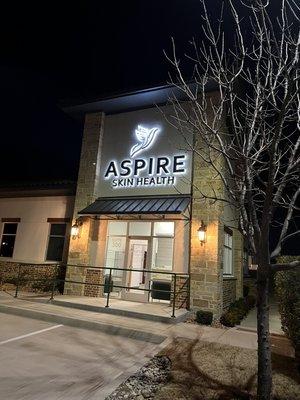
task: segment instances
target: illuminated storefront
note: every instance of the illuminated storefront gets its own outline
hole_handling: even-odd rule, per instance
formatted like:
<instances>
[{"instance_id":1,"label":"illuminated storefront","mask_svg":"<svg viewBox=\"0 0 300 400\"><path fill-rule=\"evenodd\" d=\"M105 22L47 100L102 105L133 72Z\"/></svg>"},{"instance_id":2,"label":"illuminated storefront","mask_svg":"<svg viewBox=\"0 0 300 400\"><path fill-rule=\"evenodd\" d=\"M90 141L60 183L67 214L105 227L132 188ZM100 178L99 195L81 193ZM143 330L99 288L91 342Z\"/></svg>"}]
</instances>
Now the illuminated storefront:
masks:
<instances>
[{"instance_id":1,"label":"illuminated storefront","mask_svg":"<svg viewBox=\"0 0 300 400\"><path fill-rule=\"evenodd\" d=\"M189 275L190 303L192 307L210 309L218 314L225 305L228 296L232 299L240 295L242 284L242 278L239 257L242 250L242 242L238 230L226 228L226 220L231 218L234 212L202 201L194 189L195 185L203 185L211 177L210 172L201 167L201 162L192 150L194 139L190 132L179 132L165 118L172 119L172 108L166 104L171 89L166 87L133 93L65 109L69 114L86 116L74 214L76 233L70 241L69 265L66 279L92 283L92 278L104 283L111 270L113 285L111 295L122 299L146 302L155 300L155 284L172 288L172 273L180 273ZM105 296L105 290L85 294L84 287L70 283L65 286L65 294ZM224 241L228 234L231 245L224 250ZM97 266L102 268L100 276L95 273ZM224 267L223 253L226 249L227 256ZM76 264L87 268L76 268ZM161 104L159 110L154 104Z\"/></svg>"}]
</instances>

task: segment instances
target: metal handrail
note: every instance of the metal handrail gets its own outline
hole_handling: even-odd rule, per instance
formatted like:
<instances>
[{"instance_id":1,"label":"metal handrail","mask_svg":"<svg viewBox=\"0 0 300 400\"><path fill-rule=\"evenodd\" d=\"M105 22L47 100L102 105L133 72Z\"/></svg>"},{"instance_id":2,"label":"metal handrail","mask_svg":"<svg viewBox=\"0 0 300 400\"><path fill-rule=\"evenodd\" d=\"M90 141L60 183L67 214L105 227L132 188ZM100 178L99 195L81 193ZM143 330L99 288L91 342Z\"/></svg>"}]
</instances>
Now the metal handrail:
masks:
<instances>
[{"instance_id":1,"label":"metal handrail","mask_svg":"<svg viewBox=\"0 0 300 400\"><path fill-rule=\"evenodd\" d=\"M140 272L142 271L148 273L157 273L161 274L172 275L176 274L178 276L189 276L189 274L183 273L173 272L169 272L161 270L150 270L142 269L144 270L138 269L128 268L110 267L104 266L106 267L96 266L81 265L71 264L64 264L64 266L71 267L97 269L103 270L108 269L122 271L127 271Z\"/></svg>"},{"instance_id":2,"label":"metal handrail","mask_svg":"<svg viewBox=\"0 0 300 400\"><path fill-rule=\"evenodd\" d=\"M64 279L54 278L49 280L52 284L52 288L50 300L54 299L55 288L59 282L85 285L89 285L99 287L103 287L107 286L108 288L106 306L104 307L109 307L110 294L112 291L112 270L122 271L139 272L143 272L151 274L161 274L168 275L173 277L173 289L167 290L158 289L154 289L156 293L157 292L164 293L170 293L170 299L173 293L172 304L172 317L175 317L176 301L177 296L181 293L189 293L189 287L188 285L187 290L183 291L184 286L189 283L189 275L184 273L170 272L163 271L157 270L145 270L128 268L108 267L98 267L82 265L66 264L51 264L46 266L61 267L73 267L90 269L109 270L109 278L108 282L101 283L97 283L77 281L69 279ZM114 288L123 289L131 289L136 290L145 291L149 293L154 290L149 288L141 288L129 286L117 285L113 285ZM21 267L28 265L19 265L15 296L17 299L20 285ZM177 292L176 288L177 275L179 277L186 277L186 280L182 286ZM45 281L45 278L37 279L26 279L22 278L23 282L41 282ZM154 281L151 278L150 281Z\"/></svg>"}]
</instances>

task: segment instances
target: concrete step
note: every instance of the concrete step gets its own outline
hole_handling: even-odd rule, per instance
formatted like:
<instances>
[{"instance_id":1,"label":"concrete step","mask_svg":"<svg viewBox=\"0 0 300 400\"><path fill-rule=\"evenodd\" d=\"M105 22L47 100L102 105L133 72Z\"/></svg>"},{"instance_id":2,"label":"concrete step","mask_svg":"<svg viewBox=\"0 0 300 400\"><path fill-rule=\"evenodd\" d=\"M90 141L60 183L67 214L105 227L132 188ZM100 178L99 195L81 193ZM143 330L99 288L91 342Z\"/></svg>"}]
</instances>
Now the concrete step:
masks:
<instances>
[{"instance_id":1,"label":"concrete step","mask_svg":"<svg viewBox=\"0 0 300 400\"><path fill-rule=\"evenodd\" d=\"M159 322L169 324L174 324L185 321L189 315L188 310L180 315L173 318L169 316L165 316L133 311L129 310L124 310L116 308L102 306L98 306L78 303L71 302L64 300L65 301L59 300L55 300L55 299L51 301L52 304L60 306L74 308L89 311L100 313L110 314L115 315L126 317Z\"/></svg>"},{"instance_id":2,"label":"concrete step","mask_svg":"<svg viewBox=\"0 0 300 400\"><path fill-rule=\"evenodd\" d=\"M172 311L172 307L168 307L165 305L155 305L153 309L153 304L149 303L138 303L112 299L108 308L106 305L106 299L102 298L98 299L94 299L82 297L74 297L62 295L50 300L49 297L39 296L31 296L21 294L18 298L23 300L40 303L49 304L81 310L114 315L119 316L133 318L170 324L175 324L186 321L191 312L185 309L175 309L175 317L171 317ZM95 301L95 303L91 305L90 300Z\"/></svg>"},{"instance_id":3,"label":"concrete step","mask_svg":"<svg viewBox=\"0 0 300 400\"><path fill-rule=\"evenodd\" d=\"M11 314L70 326L94 330L98 330L107 334L123 336L156 344L162 343L167 337L168 325L156 322L146 321L130 317L118 316L68 308L68 307L57 306L53 304L46 304L15 299L10 299L3 302L1 298L0 311L2 313Z\"/></svg>"}]
</instances>

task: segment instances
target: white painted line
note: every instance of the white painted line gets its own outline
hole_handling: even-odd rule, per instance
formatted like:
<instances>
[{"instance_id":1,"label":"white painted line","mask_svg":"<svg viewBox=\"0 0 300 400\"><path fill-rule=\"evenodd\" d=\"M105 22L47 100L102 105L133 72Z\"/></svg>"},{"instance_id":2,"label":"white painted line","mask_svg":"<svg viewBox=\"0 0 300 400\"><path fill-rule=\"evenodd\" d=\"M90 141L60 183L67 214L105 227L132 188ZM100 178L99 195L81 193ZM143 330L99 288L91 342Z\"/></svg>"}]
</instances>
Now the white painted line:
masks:
<instances>
[{"instance_id":1,"label":"white painted line","mask_svg":"<svg viewBox=\"0 0 300 400\"><path fill-rule=\"evenodd\" d=\"M37 331L33 332L20 336L13 338L0 342L0 346L1 345L11 342L15 341L28 337L42 333L48 331L64 326L61 324L59 325L57 325L47 328Z\"/></svg>"}]
</instances>

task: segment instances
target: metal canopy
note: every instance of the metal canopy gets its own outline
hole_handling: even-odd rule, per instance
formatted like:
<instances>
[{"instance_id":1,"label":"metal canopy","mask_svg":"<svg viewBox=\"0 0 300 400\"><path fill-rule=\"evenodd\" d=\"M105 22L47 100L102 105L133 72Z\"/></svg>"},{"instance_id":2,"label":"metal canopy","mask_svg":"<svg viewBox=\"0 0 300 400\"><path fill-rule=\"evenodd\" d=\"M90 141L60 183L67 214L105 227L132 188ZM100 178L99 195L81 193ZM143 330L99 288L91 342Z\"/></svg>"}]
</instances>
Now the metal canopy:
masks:
<instances>
[{"instance_id":1,"label":"metal canopy","mask_svg":"<svg viewBox=\"0 0 300 400\"><path fill-rule=\"evenodd\" d=\"M80 215L117 215L140 214L182 214L187 208L190 203L190 196L185 196L183 195L179 196L161 196L155 197L151 196L143 197L136 197L104 198L98 198L96 201L85 208L78 213Z\"/></svg>"}]
</instances>

